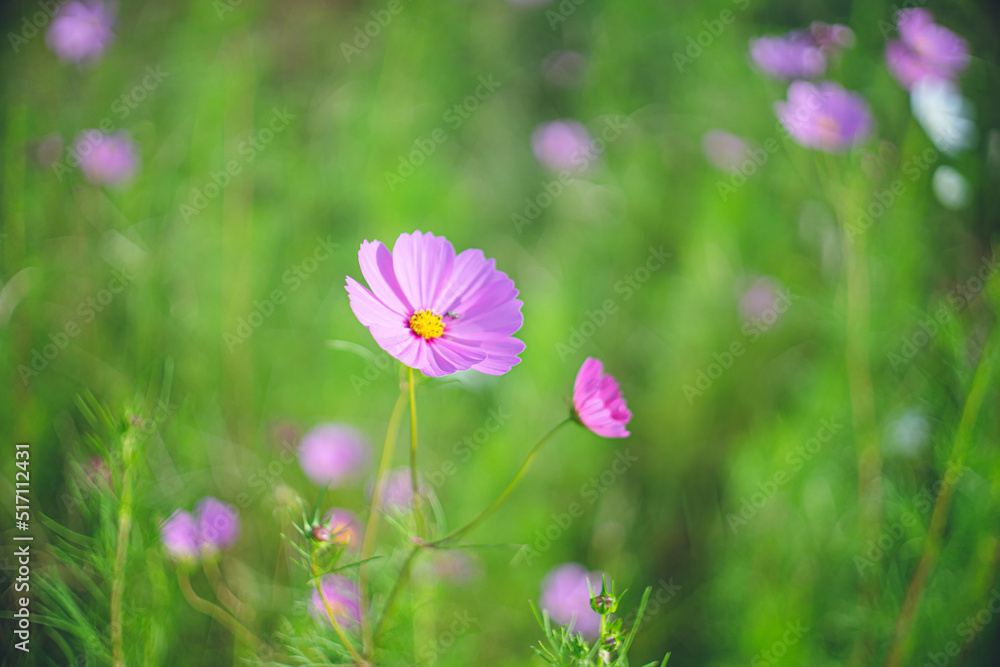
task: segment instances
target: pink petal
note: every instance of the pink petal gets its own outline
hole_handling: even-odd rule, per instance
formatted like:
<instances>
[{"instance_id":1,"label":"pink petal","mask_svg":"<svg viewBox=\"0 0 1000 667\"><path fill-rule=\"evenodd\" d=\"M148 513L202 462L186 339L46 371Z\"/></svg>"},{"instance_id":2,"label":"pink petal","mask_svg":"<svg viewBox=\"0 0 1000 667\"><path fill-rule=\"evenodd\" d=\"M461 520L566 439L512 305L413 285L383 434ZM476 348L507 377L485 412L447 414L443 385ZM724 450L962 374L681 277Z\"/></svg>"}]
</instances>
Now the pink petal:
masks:
<instances>
[{"instance_id":1,"label":"pink petal","mask_svg":"<svg viewBox=\"0 0 1000 667\"><path fill-rule=\"evenodd\" d=\"M456 256L453 246L443 237L437 237L430 233L422 234L419 230L411 234L402 233L394 246L392 256L394 270L403 292L415 310L432 307L443 287L451 276Z\"/></svg>"},{"instance_id":2,"label":"pink petal","mask_svg":"<svg viewBox=\"0 0 1000 667\"><path fill-rule=\"evenodd\" d=\"M394 311L407 316L411 314L415 308L406 298L399 284L393 268L393 258L388 249L381 243L377 241L371 242L363 241L359 251L359 263L364 277L372 291L381 302Z\"/></svg>"},{"instance_id":3,"label":"pink petal","mask_svg":"<svg viewBox=\"0 0 1000 667\"><path fill-rule=\"evenodd\" d=\"M352 278L347 277L346 291L348 291L352 310L361 323L367 326L378 324L384 326L405 326L405 316L398 312L394 312L367 289Z\"/></svg>"}]
</instances>

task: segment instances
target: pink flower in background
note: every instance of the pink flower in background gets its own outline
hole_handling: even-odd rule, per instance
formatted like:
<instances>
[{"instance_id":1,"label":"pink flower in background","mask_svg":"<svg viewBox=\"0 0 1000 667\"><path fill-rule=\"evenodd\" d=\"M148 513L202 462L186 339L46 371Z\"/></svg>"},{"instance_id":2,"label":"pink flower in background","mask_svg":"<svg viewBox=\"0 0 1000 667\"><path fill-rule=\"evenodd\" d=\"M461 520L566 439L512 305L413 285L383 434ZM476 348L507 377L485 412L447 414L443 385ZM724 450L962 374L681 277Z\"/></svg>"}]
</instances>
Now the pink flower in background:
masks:
<instances>
[{"instance_id":1,"label":"pink flower in background","mask_svg":"<svg viewBox=\"0 0 1000 667\"><path fill-rule=\"evenodd\" d=\"M371 458L370 446L361 432L351 426L340 424L323 424L315 427L304 436L299 444L298 457L301 468L308 478L318 486L326 486L337 487L361 476L368 468Z\"/></svg>"},{"instance_id":2,"label":"pink flower in background","mask_svg":"<svg viewBox=\"0 0 1000 667\"><path fill-rule=\"evenodd\" d=\"M355 514L348 510L340 508L331 508L325 516L325 527L329 533L329 541L350 546L359 546L362 534L360 524Z\"/></svg>"},{"instance_id":3,"label":"pink flower in background","mask_svg":"<svg viewBox=\"0 0 1000 667\"><path fill-rule=\"evenodd\" d=\"M837 83L826 81L814 85L804 81L795 81L788 87L787 102L780 101L775 104L775 110L782 124L796 142L805 147L832 153L839 153L868 139L873 133L874 121L866 101L859 94L846 90Z\"/></svg>"},{"instance_id":4,"label":"pink flower in background","mask_svg":"<svg viewBox=\"0 0 1000 667\"><path fill-rule=\"evenodd\" d=\"M412 479L410 469L406 467L401 467L388 471L379 482L380 501L379 508L389 511L408 511L414 509ZM422 476L418 475L418 492L420 496L427 497L431 492L427 487Z\"/></svg>"},{"instance_id":5,"label":"pink flower in background","mask_svg":"<svg viewBox=\"0 0 1000 667\"><path fill-rule=\"evenodd\" d=\"M852 48L855 43L855 35L849 27L838 24L828 24L817 21L810 24L809 32L816 43L825 54L833 55L846 48Z\"/></svg>"},{"instance_id":6,"label":"pink flower in background","mask_svg":"<svg viewBox=\"0 0 1000 667\"><path fill-rule=\"evenodd\" d=\"M114 13L110 6L98 1L86 2L73 1L60 5L55 14L46 36L46 42L61 61L82 63L95 61L101 56L114 37L111 28L114 23Z\"/></svg>"},{"instance_id":7,"label":"pink flower in background","mask_svg":"<svg viewBox=\"0 0 1000 667\"><path fill-rule=\"evenodd\" d=\"M205 497L200 500L195 508L195 517L197 521L201 548L209 553L227 548L233 545L238 538L240 531L239 515L236 508L213 497Z\"/></svg>"},{"instance_id":8,"label":"pink flower in background","mask_svg":"<svg viewBox=\"0 0 1000 667\"><path fill-rule=\"evenodd\" d=\"M161 539L167 552L176 559L183 560L193 560L199 557L201 544L198 523L189 512L178 509L160 525L160 531Z\"/></svg>"},{"instance_id":9,"label":"pink flower in background","mask_svg":"<svg viewBox=\"0 0 1000 667\"><path fill-rule=\"evenodd\" d=\"M721 130L711 130L702 135L702 151L708 162L718 169L729 172L737 172L742 164L750 157L750 146L744 139L732 133Z\"/></svg>"},{"instance_id":10,"label":"pink flower in background","mask_svg":"<svg viewBox=\"0 0 1000 667\"><path fill-rule=\"evenodd\" d=\"M898 12L896 17L900 39L887 42L886 47L887 65L891 73L904 88L909 90L918 82L925 79L952 81L969 65L970 57L966 41L948 29L933 22L933 14L925 9L906 9Z\"/></svg>"},{"instance_id":11,"label":"pink flower in background","mask_svg":"<svg viewBox=\"0 0 1000 667\"><path fill-rule=\"evenodd\" d=\"M357 585L349 579L339 575L329 574L322 577L320 584L322 595L312 585L312 593L310 603L310 610L314 618L326 620L332 626L331 612L339 624L348 626L360 623L360 594Z\"/></svg>"},{"instance_id":12,"label":"pink flower in background","mask_svg":"<svg viewBox=\"0 0 1000 667\"><path fill-rule=\"evenodd\" d=\"M822 76L826 71L829 58L837 54L842 49L854 45L854 34L848 27L836 24L832 25L814 21L809 30L796 30L783 35L758 37L750 40L750 55L757 67L771 77L788 80L816 78Z\"/></svg>"},{"instance_id":13,"label":"pink flower in background","mask_svg":"<svg viewBox=\"0 0 1000 667\"><path fill-rule=\"evenodd\" d=\"M771 77L788 80L803 78L813 78L821 76L825 73L827 64L822 50L808 32L796 31L786 35L755 38L750 41L750 55L757 67Z\"/></svg>"},{"instance_id":14,"label":"pink flower in background","mask_svg":"<svg viewBox=\"0 0 1000 667\"><path fill-rule=\"evenodd\" d=\"M575 87L581 83L585 75L587 64L586 57L574 51L558 51L552 53L545 58L542 64L542 71L545 78L551 83L565 87Z\"/></svg>"},{"instance_id":15,"label":"pink flower in background","mask_svg":"<svg viewBox=\"0 0 1000 667\"><path fill-rule=\"evenodd\" d=\"M574 630L589 638L597 637L600 632L600 615L590 607L591 591L600 592L602 585L602 572L589 572L582 565L575 563L565 563L554 568L543 578L540 605L557 624L564 625L573 624Z\"/></svg>"},{"instance_id":16,"label":"pink flower in background","mask_svg":"<svg viewBox=\"0 0 1000 667\"><path fill-rule=\"evenodd\" d=\"M617 382L613 376L605 374L602 362L595 358L589 356L581 367L575 380L573 396L573 409L575 418L587 428L599 436L611 438L623 438L630 435L626 427L632 416Z\"/></svg>"},{"instance_id":17,"label":"pink flower in background","mask_svg":"<svg viewBox=\"0 0 1000 667\"><path fill-rule=\"evenodd\" d=\"M445 581L456 584L464 583L478 576L481 572L477 559L467 553L451 549L434 551L428 561L422 561L418 567L422 574L439 581Z\"/></svg>"},{"instance_id":18,"label":"pink flower in background","mask_svg":"<svg viewBox=\"0 0 1000 667\"><path fill-rule=\"evenodd\" d=\"M443 237L416 231L399 235L392 253L378 241L362 243L359 253L361 270L370 290L348 276L346 286L353 312L384 350L406 365L434 377L470 369L493 375L503 375L521 361L518 356L524 349L524 343L512 336L523 324L522 303L512 280L478 249L469 249L457 254L449 241Z\"/></svg>"},{"instance_id":19,"label":"pink flower in background","mask_svg":"<svg viewBox=\"0 0 1000 667\"><path fill-rule=\"evenodd\" d=\"M79 135L74 143L74 150L79 157L81 169L88 181L95 185L121 186L130 180L138 169L139 161L134 144L126 131L120 131L110 135L106 135L97 130L86 130Z\"/></svg>"},{"instance_id":20,"label":"pink flower in background","mask_svg":"<svg viewBox=\"0 0 1000 667\"><path fill-rule=\"evenodd\" d=\"M772 279L763 277L755 280L742 294L739 301L739 311L743 321L750 321L761 318L775 310L780 296L780 286Z\"/></svg>"},{"instance_id":21,"label":"pink flower in background","mask_svg":"<svg viewBox=\"0 0 1000 667\"><path fill-rule=\"evenodd\" d=\"M540 125L532 134L531 143L536 159L544 166L555 171L569 170L574 171L583 171L595 157L591 148L591 138L586 128L578 122L567 120L559 120Z\"/></svg>"}]
</instances>

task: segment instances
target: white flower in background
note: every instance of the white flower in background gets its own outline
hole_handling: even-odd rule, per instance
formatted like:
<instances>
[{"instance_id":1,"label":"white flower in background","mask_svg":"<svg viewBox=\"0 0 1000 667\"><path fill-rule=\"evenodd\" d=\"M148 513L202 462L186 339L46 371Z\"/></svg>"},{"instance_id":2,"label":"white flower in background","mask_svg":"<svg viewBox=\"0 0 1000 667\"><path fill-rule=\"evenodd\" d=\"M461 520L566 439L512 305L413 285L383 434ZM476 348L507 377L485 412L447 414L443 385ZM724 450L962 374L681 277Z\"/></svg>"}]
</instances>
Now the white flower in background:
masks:
<instances>
[{"instance_id":1,"label":"white flower in background","mask_svg":"<svg viewBox=\"0 0 1000 667\"><path fill-rule=\"evenodd\" d=\"M932 186L935 194L942 205L952 210L960 210L966 208L971 201L971 188L966 178L954 168L943 164L934 173L932 179Z\"/></svg>"},{"instance_id":2,"label":"white flower in background","mask_svg":"<svg viewBox=\"0 0 1000 667\"><path fill-rule=\"evenodd\" d=\"M954 83L942 80L925 79L916 83L911 92L911 108L914 116L926 132L935 146L944 153L952 156L973 146L977 138L977 131L974 119L974 110L970 101L963 97Z\"/></svg>"},{"instance_id":3,"label":"white flower in background","mask_svg":"<svg viewBox=\"0 0 1000 667\"><path fill-rule=\"evenodd\" d=\"M931 433L931 423L919 408L912 408L892 419L887 428L887 449L908 456L916 456L928 444Z\"/></svg>"}]
</instances>

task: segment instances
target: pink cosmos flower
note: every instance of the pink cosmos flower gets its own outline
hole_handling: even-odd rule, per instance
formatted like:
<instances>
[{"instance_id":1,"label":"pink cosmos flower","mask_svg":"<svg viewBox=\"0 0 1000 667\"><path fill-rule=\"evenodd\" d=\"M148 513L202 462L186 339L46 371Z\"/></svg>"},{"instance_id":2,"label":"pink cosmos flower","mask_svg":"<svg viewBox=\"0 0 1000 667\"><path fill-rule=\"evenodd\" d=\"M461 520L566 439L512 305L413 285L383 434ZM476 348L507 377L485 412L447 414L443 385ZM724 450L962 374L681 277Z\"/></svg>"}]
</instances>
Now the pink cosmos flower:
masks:
<instances>
[{"instance_id":1,"label":"pink cosmos flower","mask_svg":"<svg viewBox=\"0 0 1000 667\"><path fill-rule=\"evenodd\" d=\"M905 89L910 90L917 82L925 79L952 80L969 65L970 59L967 42L956 34L933 21L933 15L926 9L918 8L901 10L896 17L900 40L892 40L886 43L886 60L890 72Z\"/></svg>"},{"instance_id":2,"label":"pink cosmos flower","mask_svg":"<svg viewBox=\"0 0 1000 667\"><path fill-rule=\"evenodd\" d=\"M705 133L702 138L702 151L709 163L720 170L734 173L738 172L740 168L747 160L751 159L751 147L743 138L726 131L715 129Z\"/></svg>"},{"instance_id":3,"label":"pink cosmos flower","mask_svg":"<svg viewBox=\"0 0 1000 667\"><path fill-rule=\"evenodd\" d=\"M832 153L839 153L868 139L873 131L874 121L867 103L859 94L846 90L837 83L826 80L815 85L804 81L797 81L790 84L787 95L787 102L781 100L774 105L780 121L794 140L804 147Z\"/></svg>"},{"instance_id":4,"label":"pink cosmos flower","mask_svg":"<svg viewBox=\"0 0 1000 667\"><path fill-rule=\"evenodd\" d=\"M339 624L350 626L360 622L360 594L357 585L349 579L339 575L329 574L322 577L320 584L322 595L312 586L312 593L310 603L310 610L314 618L325 620L332 625L330 615L331 611Z\"/></svg>"},{"instance_id":5,"label":"pink cosmos flower","mask_svg":"<svg viewBox=\"0 0 1000 667\"><path fill-rule=\"evenodd\" d=\"M411 471L408 467L403 466L387 471L384 477L379 482L379 509L391 512L407 512L414 508L414 498ZM432 496L433 491L427 487L422 476L418 474L417 489L419 495L426 499ZM369 490L369 497L371 497L374 490L374 483Z\"/></svg>"},{"instance_id":6,"label":"pink cosmos flower","mask_svg":"<svg viewBox=\"0 0 1000 667\"><path fill-rule=\"evenodd\" d=\"M630 435L626 427L632 416L616 380L612 375L605 374L602 362L596 358L588 357L581 366L575 381L573 396L573 408L574 418L587 428L599 436L611 438L623 438Z\"/></svg>"},{"instance_id":7,"label":"pink cosmos flower","mask_svg":"<svg viewBox=\"0 0 1000 667\"><path fill-rule=\"evenodd\" d=\"M567 120L557 120L538 126L533 133L531 139L532 148L537 160L544 166L554 171L566 170L579 172L585 170L596 157L591 146L591 137L585 126L575 121Z\"/></svg>"},{"instance_id":8,"label":"pink cosmos flower","mask_svg":"<svg viewBox=\"0 0 1000 667\"><path fill-rule=\"evenodd\" d=\"M160 525L160 531L161 539L168 554L179 560L190 560L197 559L199 555L201 544L198 524L192 514L186 511L178 509Z\"/></svg>"},{"instance_id":9,"label":"pink cosmos flower","mask_svg":"<svg viewBox=\"0 0 1000 667\"><path fill-rule=\"evenodd\" d=\"M240 530L239 515L235 507L213 497L205 497L199 501L195 508L195 515L199 528L199 535L202 549L210 553L232 546L238 538Z\"/></svg>"},{"instance_id":10,"label":"pink cosmos flower","mask_svg":"<svg viewBox=\"0 0 1000 667\"><path fill-rule=\"evenodd\" d=\"M353 312L384 350L404 364L434 378L470 368L493 376L505 374L520 361L518 354L524 350L525 344L512 336L523 324L522 303L512 280L478 249L469 249L457 254L448 239L419 231L400 234L391 253L381 242L363 241L359 253L361 270L370 290L348 276L346 286Z\"/></svg>"},{"instance_id":11,"label":"pink cosmos flower","mask_svg":"<svg viewBox=\"0 0 1000 667\"><path fill-rule=\"evenodd\" d=\"M110 135L104 134L97 130L86 130L75 139L74 148L80 159L80 167L88 181L96 185L122 186L133 177L139 166L139 160L134 143L127 132L120 131Z\"/></svg>"},{"instance_id":12,"label":"pink cosmos flower","mask_svg":"<svg viewBox=\"0 0 1000 667\"><path fill-rule=\"evenodd\" d=\"M355 514L348 510L340 508L332 508L326 513L324 526L329 532L329 541L347 546L360 546L361 532L361 525Z\"/></svg>"},{"instance_id":13,"label":"pink cosmos flower","mask_svg":"<svg viewBox=\"0 0 1000 667\"><path fill-rule=\"evenodd\" d=\"M574 630L587 637L593 638L599 635L601 616L591 608L591 590L599 592L602 585L602 572L588 572L584 566L576 563L565 563L552 569L542 581L541 608L547 611L552 620L561 625L569 625L572 621Z\"/></svg>"},{"instance_id":14,"label":"pink cosmos flower","mask_svg":"<svg viewBox=\"0 0 1000 667\"><path fill-rule=\"evenodd\" d=\"M832 25L820 22L813 22L807 30L796 30L783 35L758 37L750 40L750 55L757 67L771 77L788 80L820 77L826 72L829 57L837 55L842 48L851 47L854 43L854 33L846 26L836 24Z\"/></svg>"},{"instance_id":15,"label":"pink cosmos flower","mask_svg":"<svg viewBox=\"0 0 1000 667\"><path fill-rule=\"evenodd\" d=\"M81 63L96 61L101 56L114 37L111 28L114 22L114 11L102 2L84 2L72 1L59 6L46 36L46 42L60 60Z\"/></svg>"},{"instance_id":16,"label":"pink cosmos flower","mask_svg":"<svg viewBox=\"0 0 1000 667\"><path fill-rule=\"evenodd\" d=\"M299 445L298 457L301 468L308 478L318 486L339 486L362 475L368 467L371 457L370 447L362 433L348 425L331 423L316 426L303 437Z\"/></svg>"}]
</instances>

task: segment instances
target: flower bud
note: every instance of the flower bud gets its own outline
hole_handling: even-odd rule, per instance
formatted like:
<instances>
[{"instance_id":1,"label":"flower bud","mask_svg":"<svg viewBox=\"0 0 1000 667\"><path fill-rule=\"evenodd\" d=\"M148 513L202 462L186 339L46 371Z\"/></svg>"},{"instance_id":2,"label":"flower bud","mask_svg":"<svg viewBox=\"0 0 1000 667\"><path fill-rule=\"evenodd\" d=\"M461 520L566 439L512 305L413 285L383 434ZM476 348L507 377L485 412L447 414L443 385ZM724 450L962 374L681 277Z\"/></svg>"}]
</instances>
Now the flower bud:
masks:
<instances>
[{"instance_id":1,"label":"flower bud","mask_svg":"<svg viewBox=\"0 0 1000 667\"><path fill-rule=\"evenodd\" d=\"M329 528L323 525L317 525L312 528L311 535L312 539L318 542L324 543L330 541L331 537L331 533Z\"/></svg>"}]
</instances>

